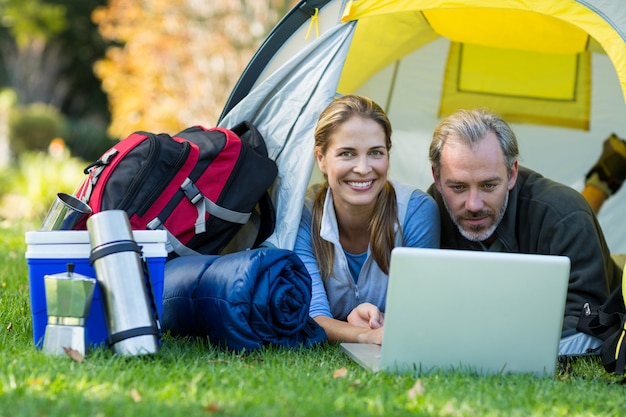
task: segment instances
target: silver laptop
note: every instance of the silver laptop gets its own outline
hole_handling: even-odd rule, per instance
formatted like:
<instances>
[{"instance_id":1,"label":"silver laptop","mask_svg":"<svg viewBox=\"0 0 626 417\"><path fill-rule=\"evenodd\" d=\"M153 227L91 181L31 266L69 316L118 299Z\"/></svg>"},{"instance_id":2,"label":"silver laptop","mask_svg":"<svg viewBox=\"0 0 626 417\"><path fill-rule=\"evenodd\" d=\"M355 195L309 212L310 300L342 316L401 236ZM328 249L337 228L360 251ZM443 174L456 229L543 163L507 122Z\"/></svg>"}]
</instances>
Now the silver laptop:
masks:
<instances>
[{"instance_id":1,"label":"silver laptop","mask_svg":"<svg viewBox=\"0 0 626 417\"><path fill-rule=\"evenodd\" d=\"M570 269L569 257L557 256L414 248L396 248L392 251L382 345L350 343L341 343L342 349L358 363L374 371L402 372L413 371L424 373L434 370L452 370L474 372L480 374L511 373L530 373L542 376L553 376L555 372Z\"/></svg>"}]
</instances>

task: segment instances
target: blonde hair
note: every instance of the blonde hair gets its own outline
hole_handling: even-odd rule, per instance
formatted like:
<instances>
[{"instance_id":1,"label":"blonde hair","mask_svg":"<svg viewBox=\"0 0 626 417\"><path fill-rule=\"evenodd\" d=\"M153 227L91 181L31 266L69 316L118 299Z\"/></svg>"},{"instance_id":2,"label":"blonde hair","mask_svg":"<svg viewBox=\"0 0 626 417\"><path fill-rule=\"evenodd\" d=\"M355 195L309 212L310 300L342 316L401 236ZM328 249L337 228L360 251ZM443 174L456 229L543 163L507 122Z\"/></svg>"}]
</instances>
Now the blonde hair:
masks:
<instances>
[{"instance_id":1,"label":"blonde hair","mask_svg":"<svg viewBox=\"0 0 626 417\"><path fill-rule=\"evenodd\" d=\"M387 151L391 150L391 124L381 107L372 100L366 97L353 95L347 95L335 100L320 114L314 135L316 149L324 155L329 145L331 136L335 129L354 115L375 121L381 126L385 134ZM372 257L385 274L389 274L389 263L391 251L394 246L394 231L398 215L396 194L392 184L387 181L377 198L373 215L368 225L370 246ZM324 204L329 185L326 181L318 191L314 199L312 211L311 231L313 251L316 257L321 276L325 280L333 275L334 254L332 244L320 237L321 222Z\"/></svg>"}]
</instances>

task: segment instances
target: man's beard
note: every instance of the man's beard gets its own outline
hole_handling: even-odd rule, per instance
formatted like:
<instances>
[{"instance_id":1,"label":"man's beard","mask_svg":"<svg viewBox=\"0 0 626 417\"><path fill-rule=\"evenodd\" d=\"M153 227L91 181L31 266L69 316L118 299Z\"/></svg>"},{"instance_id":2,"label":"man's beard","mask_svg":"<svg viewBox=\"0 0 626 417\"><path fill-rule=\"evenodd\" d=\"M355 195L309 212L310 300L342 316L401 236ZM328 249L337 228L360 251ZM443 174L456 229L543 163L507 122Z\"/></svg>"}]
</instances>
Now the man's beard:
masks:
<instances>
[{"instance_id":1,"label":"man's beard","mask_svg":"<svg viewBox=\"0 0 626 417\"><path fill-rule=\"evenodd\" d=\"M495 231L505 214L508 204L509 193L507 192L502 206L493 224L487 230L467 230L462 227L461 223L457 218L453 216L451 211L448 206L445 198L442 199L447 210L453 222L457 227L460 233L465 239L476 242L484 241L494 234ZM483 216L485 212L472 213L477 217Z\"/></svg>"}]
</instances>

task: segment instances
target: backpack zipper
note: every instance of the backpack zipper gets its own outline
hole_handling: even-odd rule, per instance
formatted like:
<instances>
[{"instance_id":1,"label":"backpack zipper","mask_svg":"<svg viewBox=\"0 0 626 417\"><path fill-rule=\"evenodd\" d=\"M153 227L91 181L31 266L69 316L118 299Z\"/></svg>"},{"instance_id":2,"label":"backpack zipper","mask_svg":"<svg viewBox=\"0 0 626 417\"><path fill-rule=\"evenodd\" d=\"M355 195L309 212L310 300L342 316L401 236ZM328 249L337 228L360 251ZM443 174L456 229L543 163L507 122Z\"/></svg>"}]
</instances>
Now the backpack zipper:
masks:
<instances>
[{"instance_id":1,"label":"backpack zipper","mask_svg":"<svg viewBox=\"0 0 626 417\"><path fill-rule=\"evenodd\" d=\"M231 172L227 181L224 186L222 191L219 196L225 198L229 194L235 180L236 175L241 168L241 166L246 157L247 152L249 152L248 146L240 137L241 146L240 151L236 161L232 168ZM219 198L213 202L221 206L222 206L222 202Z\"/></svg>"},{"instance_id":2,"label":"backpack zipper","mask_svg":"<svg viewBox=\"0 0 626 417\"><path fill-rule=\"evenodd\" d=\"M137 210L138 216L143 216L147 211L160 196L167 187L169 186L173 179L178 173L186 161L190 153L191 147L190 143L187 141L183 141L179 143L183 146L178 156L167 173L162 179L160 183L162 187L155 188L149 195L141 206Z\"/></svg>"},{"instance_id":3,"label":"backpack zipper","mask_svg":"<svg viewBox=\"0 0 626 417\"><path fill-rule=\"evenodd\" d=\"M149 146L148 154L146 160L129 186L125 193L125 196L119 204L119 209L127 211L135 198L138 190L143 184L145 176L150 172L160 153L160 144L154 135L151 134L147 139Z\"/></svg>"}]
</instances>

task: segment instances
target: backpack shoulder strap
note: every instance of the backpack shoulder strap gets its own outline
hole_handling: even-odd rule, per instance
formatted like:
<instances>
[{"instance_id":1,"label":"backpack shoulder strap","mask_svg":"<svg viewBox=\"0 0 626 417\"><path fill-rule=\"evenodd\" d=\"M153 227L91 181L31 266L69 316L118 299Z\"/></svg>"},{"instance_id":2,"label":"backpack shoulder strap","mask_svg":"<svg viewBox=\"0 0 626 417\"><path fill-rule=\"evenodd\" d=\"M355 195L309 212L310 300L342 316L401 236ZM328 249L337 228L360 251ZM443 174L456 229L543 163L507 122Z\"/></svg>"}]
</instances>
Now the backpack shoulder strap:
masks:
<instances>
[{"instance_id":1,"label":"backpack shoulder strap","mask_svg":"<svg viewBox=\"0 0 626 417\"><path fill-rule=\"evenodd\" d=\"M626 303L626 268L624 268L622 275L622 282L612 295L617 293L621 302L622 310L622 314L621 321L618 328L613 334L608 337L601 347L601 356L603 365L606 371L614 373L617 375L623 375L626 367L626 308L623 307Z\"/></svg>"},{"instance_id":2,"label":"backpack shoulder strap","mask_svg":"<svg viewBox=\"0 0 626 417\"><path fill-rule=\"evenodd\" d=\"M600 339L605 340L620 328L623 316L625 311L624 300L622 293L622 285L621 285L613 291L602 305L596 306L585 303L577 325L577 330L584 333L591 335Z\"/></svg>"}]
</instances>

